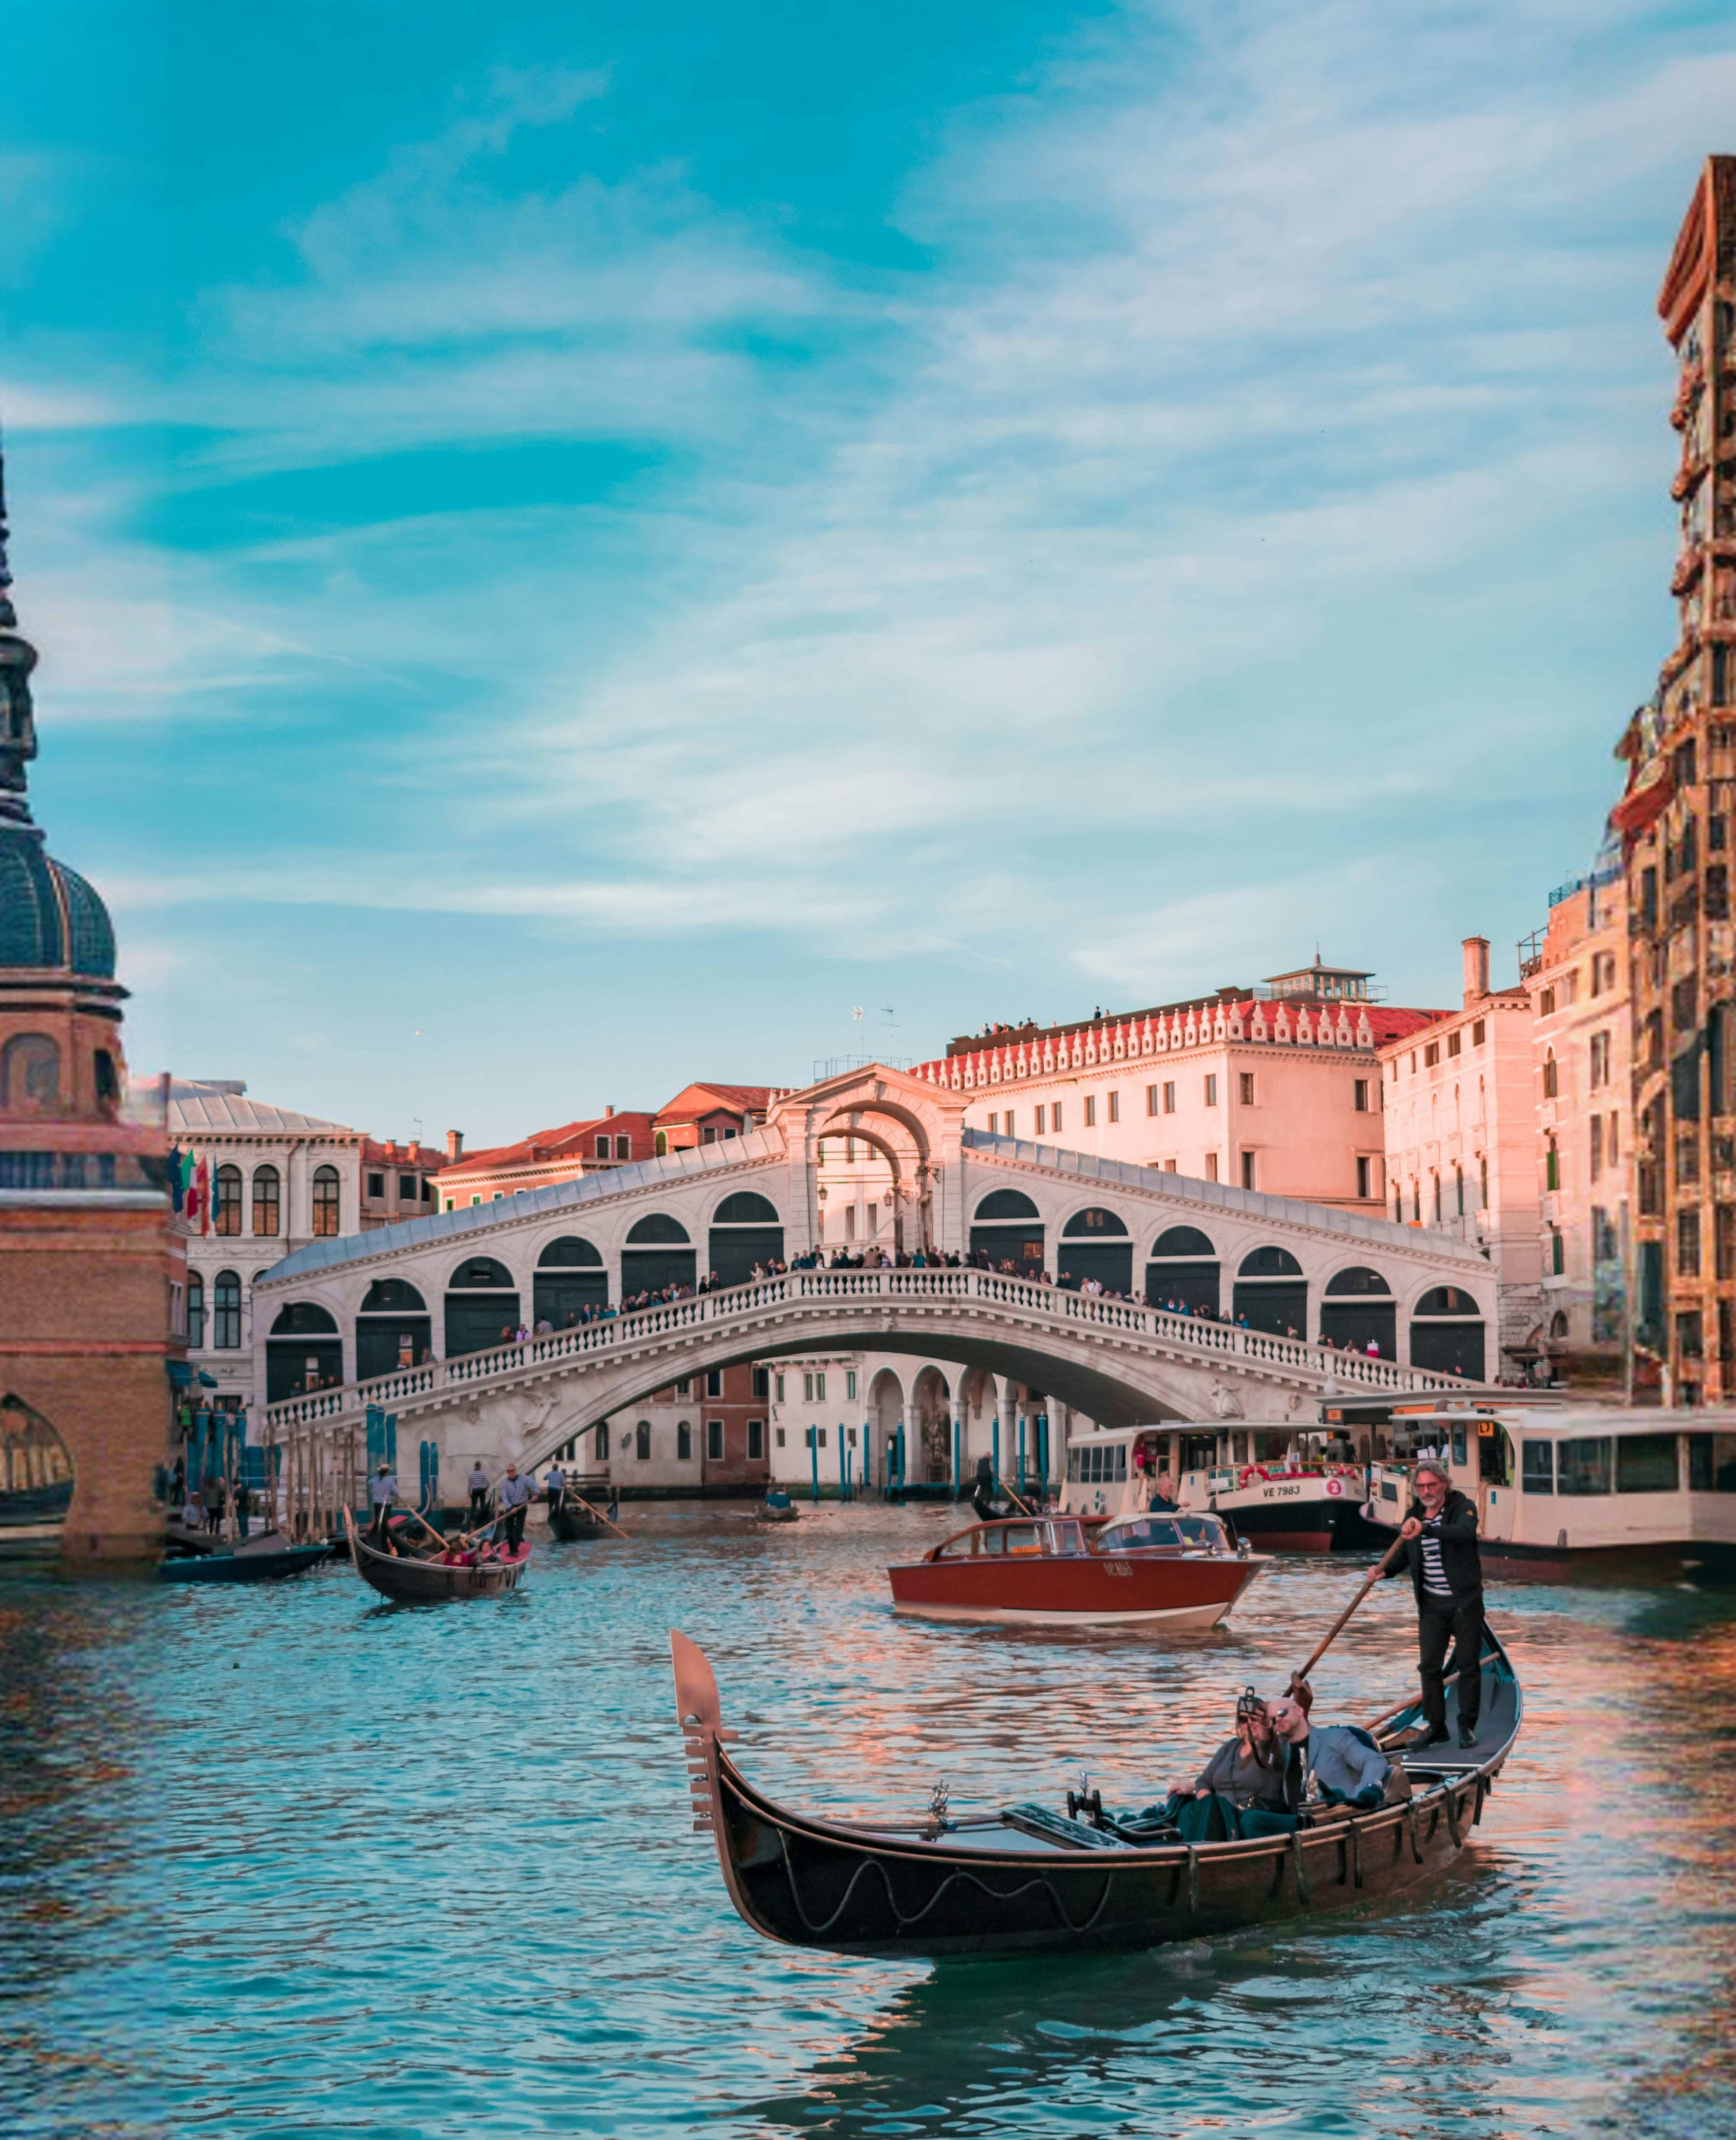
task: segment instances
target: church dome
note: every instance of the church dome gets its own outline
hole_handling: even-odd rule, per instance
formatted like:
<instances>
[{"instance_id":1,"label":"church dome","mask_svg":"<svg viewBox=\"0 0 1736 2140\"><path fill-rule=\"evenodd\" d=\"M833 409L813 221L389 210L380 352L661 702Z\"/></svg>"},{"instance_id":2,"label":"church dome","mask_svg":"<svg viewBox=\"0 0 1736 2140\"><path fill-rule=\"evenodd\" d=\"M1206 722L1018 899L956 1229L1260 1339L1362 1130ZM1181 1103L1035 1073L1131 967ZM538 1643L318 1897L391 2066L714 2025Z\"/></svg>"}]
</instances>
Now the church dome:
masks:
<instances>
[{"instance_id":1,"label":"church dome","mask_svg":"<svg viewBox=\"0 0 1736 2140\"><path fill-rule=\"evenodd\" d=\"M116 961L110 919L99 896L82 877L46 854L40 832L33 827L0 827L0 969L32 969L62 971L96 979L113 979Z\"/></svg>"}]
</instances>

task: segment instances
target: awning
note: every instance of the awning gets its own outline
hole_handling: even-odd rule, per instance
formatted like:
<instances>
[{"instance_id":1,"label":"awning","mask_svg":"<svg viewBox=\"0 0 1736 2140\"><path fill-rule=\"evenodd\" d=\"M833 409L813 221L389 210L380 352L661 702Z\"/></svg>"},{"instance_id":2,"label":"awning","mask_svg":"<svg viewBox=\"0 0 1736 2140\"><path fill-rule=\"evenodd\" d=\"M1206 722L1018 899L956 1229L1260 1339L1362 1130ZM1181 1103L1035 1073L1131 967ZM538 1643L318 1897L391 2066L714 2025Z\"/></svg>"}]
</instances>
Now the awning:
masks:
<instances>
[{"instance_id":1,"label":"awning","mask_svg":"<svg viewBox=\"0 0 1736 2140\"><path fill-rule=\"evenodd\" d=\"M1657 820L1675 795L1675 788L1673 773L1666 769L1660 777L1645 787L1629 792L1614 807L1610 817L1611 824L1629 841L1635 840Z\"/></svg>"}]
</instances>

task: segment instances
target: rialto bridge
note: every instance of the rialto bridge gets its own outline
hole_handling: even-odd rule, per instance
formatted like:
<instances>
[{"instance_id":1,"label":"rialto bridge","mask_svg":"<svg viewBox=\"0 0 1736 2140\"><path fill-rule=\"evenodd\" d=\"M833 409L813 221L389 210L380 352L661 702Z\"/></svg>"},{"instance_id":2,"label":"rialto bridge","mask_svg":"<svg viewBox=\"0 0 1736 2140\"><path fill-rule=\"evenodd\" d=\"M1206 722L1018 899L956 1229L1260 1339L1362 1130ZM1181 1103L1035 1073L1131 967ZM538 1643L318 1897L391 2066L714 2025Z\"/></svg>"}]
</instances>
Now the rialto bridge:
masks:
<instances>
[{"instance_id":1,"label":"rialto bridge","mask_svg":"<svg viewBox=\"0 0 1736 2140\"><path fill-rule=\"evenodd\" d=\"M306 1246L267 1272L255 1286L256 1386L267 1391L267 1438L349 1434L374 1403L398 1415L400 1436L435 1441L449 1486L472 1463L536 1465L591 1426L679 1380L733 1363L845 1351L926 1356L1017 1378L1105 1425L1169 1418L1312 1419L1322 1392L1462 1389L1483 1375L1484 1338L1497 1324L1494 1274L1485 1258L1462 1242L1365 1216L964 1129L965 1097L877 1066L782 1097L750 1134L503 1200ZM924 1268L794 1270L754 1279L753 1269L802 1257L820 1243L821 1141L850 1136L875 1148L891 1168L895 1244L932 1259L986 1251L995 1269L930 1262ZM581 1313L716 1274L719 1289L587 1322ZM503 1333L547 1323L553 1333L502 1342ZM1379 1353L1322 1348L1318 1334ZM884 1451L870 1449L870 1475L884 1478ZM1092 1279L1123 1299L1082 1290Z\"/></svg>"}]
</instances>

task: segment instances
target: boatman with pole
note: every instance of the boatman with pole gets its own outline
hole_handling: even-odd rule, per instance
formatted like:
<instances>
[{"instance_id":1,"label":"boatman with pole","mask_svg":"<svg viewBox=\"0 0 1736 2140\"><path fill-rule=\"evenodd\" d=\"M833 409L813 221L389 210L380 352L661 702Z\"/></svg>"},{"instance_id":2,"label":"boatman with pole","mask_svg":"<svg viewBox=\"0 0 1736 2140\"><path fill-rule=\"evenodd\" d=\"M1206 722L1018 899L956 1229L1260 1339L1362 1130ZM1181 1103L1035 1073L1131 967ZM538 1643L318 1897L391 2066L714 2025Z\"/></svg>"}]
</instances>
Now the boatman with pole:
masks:
<instances>
[{"instance_id":1,"label":"boatman with pole","mask_svg":"<svg viewBox=\"0 0 1736 2140\"><path fill-rule=\"evenodd\" d=\"M516 1465L509 1464L498 1492L498 1504L504 1519L504 1542L508 1550L516 1553L522 1543L527 1507L533 1489L531 1479L519 1475Z\"/></svg>"},{"instance_id":2,"label":"boatman with pole","mask_svg":"<svg viewBox=\"0 0 1736 2140\"><path fill-rule=\"evenodd\" d=\"M1385 1571L1388 1580L1408 1565L1417 1599L1424 1731L1415 1743L1429 1745L1447 1743L1444 1678L1449 1640L1457 1665L1460 1746L1474 1745L1480 1710L1483 1602L1476 1509L1466 1495L1453 1487L1446 1465L1433 1458L1419 1459L1414 1470L1415 1499L1399 1533L1405 1553Z\"/></svg>"},{"instance_id":3,"label":"boatman with pole","mask_svg":"<svg viewBox=\"0 0 1736 2140\"><path fill-rule=\"evenodd\" d=\"M474 1462L468 1481L470 1519L473 1527L486 1521L489 1490L489 1480L488 1473L478 1457Z\"/></svg>"},{"instance_id":4,"label":"boatman with pole","mask_svg":"<svg viewBox=\"0 0 1736 2140\"><path fill-rule=\"evenodd\" d=\"M382 1461L374 1479L369 1482L372 1514L370 1530L375 1541L383 1545L387 1539L390 1513L397 1495L397 1482L388 1465Z\"/></svg>"}]
</instances>

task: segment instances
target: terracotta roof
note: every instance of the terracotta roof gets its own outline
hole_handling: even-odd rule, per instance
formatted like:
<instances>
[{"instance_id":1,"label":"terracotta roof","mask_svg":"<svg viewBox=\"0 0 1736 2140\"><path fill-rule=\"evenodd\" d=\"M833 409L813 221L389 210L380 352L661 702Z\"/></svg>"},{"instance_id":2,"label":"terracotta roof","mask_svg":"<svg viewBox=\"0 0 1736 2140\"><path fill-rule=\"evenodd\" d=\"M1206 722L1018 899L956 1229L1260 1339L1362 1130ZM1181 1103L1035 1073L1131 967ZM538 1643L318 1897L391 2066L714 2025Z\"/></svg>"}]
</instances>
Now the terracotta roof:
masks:
<instances>
[{"instance_id":1,"label":"terracotta roof","mask_svg":"<svg viewBox=\"0 0 1736 2140\"><path fill-rule=\"evenodd\" d=\"M644 1112L627 1112L537 1131L518 1142L468 1153L454 1163L441 1165L439 1171L442 1181L473 1176L489 1174L513 1165L529 1165L575 1156L575 1147L599 1132L630 1134L636 1126L645 1136L650 1134L652 1117Z\"/></svg>"},{"instance_id":2,"label":"terracotta roof","mask_svg":"<svg viewBox=\"0 0 1736 2140\"><path fill-rule=\"evenodd\" d=\"M656 1121L660 1123L707 1111L705 1103L737 1113L765 1113L779 1088L697 1081L681 1090L658 1112Z\"/></svg>"}]
</instances>

